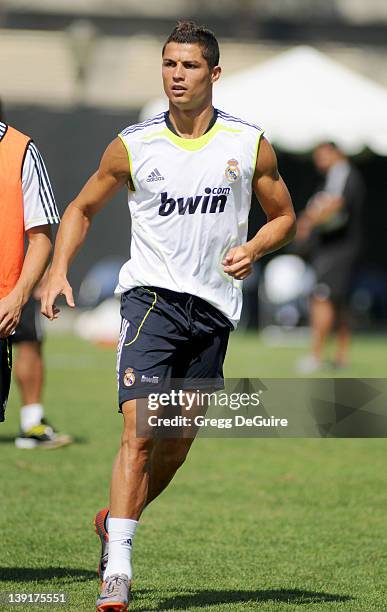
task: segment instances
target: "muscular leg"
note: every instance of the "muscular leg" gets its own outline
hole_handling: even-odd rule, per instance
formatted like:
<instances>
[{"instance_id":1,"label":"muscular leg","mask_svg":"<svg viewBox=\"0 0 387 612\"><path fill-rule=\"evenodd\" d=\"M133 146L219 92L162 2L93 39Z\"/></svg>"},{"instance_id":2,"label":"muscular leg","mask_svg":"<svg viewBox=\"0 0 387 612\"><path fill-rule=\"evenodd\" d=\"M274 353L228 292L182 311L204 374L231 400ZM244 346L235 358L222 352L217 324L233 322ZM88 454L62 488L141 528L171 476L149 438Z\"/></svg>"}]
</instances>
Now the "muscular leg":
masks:
<instances>
[{"instance_id":1,"label":"muscular leg","mask_svg":"<svg viewBox=\"0 0 387 612\"><path fill-rule=\"evenodd\" d=\"M22 401L24 406L41 403L44 378L44 368L41 343L37 341L20 342L16 346L16 356L14 362L14 376L19 387Z\"/></svg>"},{"instance_id":2,"label":"muscular leg","mask_svg":"<svg viewBox=\"0 0 387 612\"><path fill-rule=\"evenodd\" d=\"M333 304L330 300L313 297L311 303L311 315L312 337L312 354L319 360L321 360L324 348L329 335L333 328L335 317L335 309Z\"/></svg>"},{"instance_id":3,"label":"muscular leg","mask_svg":"<svg viewBox=\"0 0 387 612\"><path fill-rule=\"evenodd\" d=\"M197 431L190 427L187 431L182 431L181 437L156 440L151 459L151 467L149 485L146 506L162 493L171 481L179 468L182 466L186 458L196 436ZM207 407L199 406L195 403L189 411L189 415L191 419L200 414L202 415L206 413ZM187 414L183 408L184 415Z\"/></svg>"},{"instance_id":4,"label":"muscular leg","mask_svg":"<svg viewBox=\"0 0 387 612\"><path fill-rule=\"evenodd\" d=\"M124 427L120 449L114 463L110 499L110 517L138 520L144 507L156 498L168 485L179 468L183 464L195 437L182 437L162 439L136 437L136 399L123 403ZM191 408L190 415L193 419L197 414L205 412L203 408L195 405ZM189 435L194 436L196 432L190 431Z\"/></svg>"},{"instance_id":5,"label":"muscular leg","mask_svg":"<svg viewBox=\"0 0 387 612\"><path fill-rule=\"evenodd\" d=\"M151 459L151 466L148 492L146 502L146 506L150 504L155 498L159 496L172 480L177 471L183 464L191 446L194 440L193 438L173 438L157 440L155 444Z\"/></svg>"},{"instance_id":6,"label":"muscular leg","mask_svg":"<svg viewBox=\"0 0 387 612\"><path fill-rule=\"evenodd\" d=\"M147 498L150 472L150 458L154 443L153 437L141 438L136 438L136 399L124 403L122 409L124 417L124 429L121 440L121 445L113 466L110 500L110 517L119 518L128 518L134 520L138 520L141 514Z\"/></svg>"},{"instance_id":7,"label":"muscular leg","mask_svg":"<svg viewBox=\"0 0 387 612\"><path fill-rule=\"evenodd\" d=\"M196 430L182 430L182 436L175 439L155 439L150 429L149 436L140 438L136 437L136 412L137 400L132 400L124 403L122 409L124 417L124 430L122 436L120 449L114 462L111 487L109 521L108 527L109 537L109 547L108 560L104 572L104 578L118 574L126 574L131 581L132 576L131 559L132 545L138 522L144 508L164 490L170 482L178 469L183 463L196 434ZM193 418L198 414L204 414L207 408L193 406L189 415Z\"/></svg>"},{"instance_id":8,"label":"muscular leg","mask_svg":"<svg viewBox=\"0 0 387 612\"><path fill-rule=\"evenodd\" d=\"M104 579L118 574L125 575L131 580L132 576L131 558L132 546L138 522L147 499L150 467L150 457L153 447L154 441L152 437L136 438L136 408L137 400L132 400L124 403L122 409L124 420L124 429L122 434L120 447L113 466L110 496L109 537L109 551L108 560L104 573Z\"/></svg>"}]
</instances>

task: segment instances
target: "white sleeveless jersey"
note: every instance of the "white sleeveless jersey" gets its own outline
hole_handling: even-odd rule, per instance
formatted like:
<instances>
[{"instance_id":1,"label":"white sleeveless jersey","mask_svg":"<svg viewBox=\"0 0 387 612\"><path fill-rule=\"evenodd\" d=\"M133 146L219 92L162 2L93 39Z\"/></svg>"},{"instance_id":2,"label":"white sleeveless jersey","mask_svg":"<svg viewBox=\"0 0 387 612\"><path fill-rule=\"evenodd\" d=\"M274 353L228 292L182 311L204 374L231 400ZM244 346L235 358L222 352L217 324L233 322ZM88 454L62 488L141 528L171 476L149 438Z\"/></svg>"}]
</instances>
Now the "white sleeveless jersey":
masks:
<instances>
[{"instance_id":1,"label":"white sleeveless jersey","mask_svg":"<svg viewBox=\"0 0 387 612\"><path fill-rule=\"evenodd\" d=\"M116 293L121 293L137 286L154 286L198 296L218 309L237 327L242 306L242 283L225 274L221 263L230 248L245 243L252 195L252 182L260 140L263 133L261 128L217 110L217 120L209 131L199 138L187 139L179 137L167 127L165 112L149 120L129 127L119 135L128 152L132 182L129 198L129 206L132 222L131 256L121 269Z\"/></svg>"}]
</instances>

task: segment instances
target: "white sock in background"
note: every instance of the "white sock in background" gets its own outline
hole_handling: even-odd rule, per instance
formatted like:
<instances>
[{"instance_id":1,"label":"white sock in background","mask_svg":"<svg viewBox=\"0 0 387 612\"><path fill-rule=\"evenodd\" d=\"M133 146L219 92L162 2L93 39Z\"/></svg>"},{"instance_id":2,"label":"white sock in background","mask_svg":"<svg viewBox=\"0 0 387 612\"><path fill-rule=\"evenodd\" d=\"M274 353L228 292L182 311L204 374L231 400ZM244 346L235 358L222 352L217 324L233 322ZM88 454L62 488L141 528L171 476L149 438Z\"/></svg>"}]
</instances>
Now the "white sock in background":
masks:
<instances>
[{"instance_id":1,"label":"white sock in background","mask_svg":"<svg viewBox=\"0 0 387 612\"><path fill-rule=\"evenodd\" d=\"M138 522L130 519L112 518L109 516L108 524L109 542L109 547L108 562L104 574L104 579L114 574L126 574L131 580L132 576L131 559L132 546Z\"/></svg>"},{"instance_id":2,"label":"white sock in background","mask_svg":"<svg viewBox=\"0 0 387 612\"><path fill-rule=\"evenodd\" d=\"M21 428L24 433L36 425L40 424L42 417L43 419L44 411L42 404L35 403L33 404L26 405L21 408L20 413Z\"/></svg>"}]
</instances>

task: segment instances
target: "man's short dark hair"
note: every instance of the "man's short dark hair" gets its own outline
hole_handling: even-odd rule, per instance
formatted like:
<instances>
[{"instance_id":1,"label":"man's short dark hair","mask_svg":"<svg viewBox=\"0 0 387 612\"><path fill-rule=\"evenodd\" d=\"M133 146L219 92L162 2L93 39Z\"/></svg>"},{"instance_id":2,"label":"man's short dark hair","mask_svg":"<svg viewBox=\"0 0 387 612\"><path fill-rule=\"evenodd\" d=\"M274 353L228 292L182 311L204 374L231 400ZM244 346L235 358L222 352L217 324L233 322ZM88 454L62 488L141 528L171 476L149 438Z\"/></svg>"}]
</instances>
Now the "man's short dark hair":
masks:
<instances>
[{"instance_id":1,"label":"man's short dark hair","mask_svg":"<svg viewBox=\"0 0 387 612\"><path fill-rule=\"evenodd\" d=\"M213 32L203 26L198 26L192 21L179 21L169 36L163 47L162 54L163 56L167 43L174 42L182 44L186 43L191 44L199 44L202 50L203 58L206 60L210 70L219 64L219 57L220 55L218 42Z\"/></svg>"}]
</instances>

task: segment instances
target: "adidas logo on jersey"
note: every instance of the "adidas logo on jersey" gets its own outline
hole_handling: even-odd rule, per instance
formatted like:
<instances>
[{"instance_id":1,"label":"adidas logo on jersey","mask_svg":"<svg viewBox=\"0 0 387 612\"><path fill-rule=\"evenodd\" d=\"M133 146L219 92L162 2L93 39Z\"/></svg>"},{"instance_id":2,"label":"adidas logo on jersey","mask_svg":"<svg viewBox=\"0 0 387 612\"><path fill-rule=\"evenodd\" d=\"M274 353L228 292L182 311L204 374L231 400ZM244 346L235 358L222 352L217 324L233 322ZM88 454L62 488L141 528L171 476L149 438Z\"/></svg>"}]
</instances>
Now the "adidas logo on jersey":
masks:
<instances>
[{"instance_id":1,"label":"adidas logo on jersey","mask_svg":"<svg viewBox=\"0 0 387 612\"><path fill-rule=\"evenodd\" d=\"M162 181L166 179L162 176L157 168L155 168L148 176L146 180L146 182L149 182Z\"/></svg>"},{"instance_id":2,"label":"adidas logo on jersey","mask_svg":"<svg viewBox=\"0 0 387 612\"><path fill-rule=\"evenodd\" d=\"M216 187L212 188L208 187L204 189L205 195L190 196L186 198L182 197L174 198L168 196L167 192L161 192L161 203L159 209L159 215L164 216L168 216L174 212L177 207L178 215L184 215L188 210L188 214L193 214L199 209L201 214L219 212L223 214L228 196L231 190L230 187Z\"/></svg>"}]
</instances>

